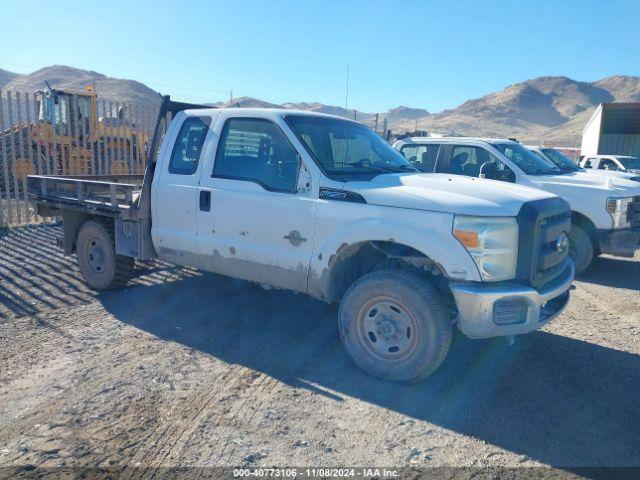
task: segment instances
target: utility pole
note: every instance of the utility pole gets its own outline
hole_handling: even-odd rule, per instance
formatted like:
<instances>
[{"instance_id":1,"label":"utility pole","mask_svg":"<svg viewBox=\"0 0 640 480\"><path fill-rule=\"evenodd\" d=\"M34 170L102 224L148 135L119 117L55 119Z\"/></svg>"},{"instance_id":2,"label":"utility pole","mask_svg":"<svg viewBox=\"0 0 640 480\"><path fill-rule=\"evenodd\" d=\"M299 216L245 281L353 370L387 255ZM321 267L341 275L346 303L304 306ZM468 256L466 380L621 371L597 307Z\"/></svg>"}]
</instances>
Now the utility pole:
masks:
<instances>
[{"instance_id":1,"label":"utility pole","mask_svg":"<svg viewBox=\"0 0 640 480\"><path fill-rule=\"evenodd\" d=\"M233 90L230 90L229 104L232 105L233 101Z\"/></svg>"},{"instance_id":2,"label":"utility pole","mask_svg":"<svg viewBox=\"0 0 640 480\"><path fill-rule=\"evenodd\" d=\"M345 102L344 117L347 118L348 112L348 105L349 85L350 67L348 63L347 65L346 80Z\"/></svg>"},{"instance_id":3,"label":"utility pole","mask_svg":"<svg viewBox=\"0 0 640 480\"><path fill-rule=\"evenodd\" d=\"M376 113L375 116L375 132L378 132L379 113Z\"/></svg>"}]
</instances>

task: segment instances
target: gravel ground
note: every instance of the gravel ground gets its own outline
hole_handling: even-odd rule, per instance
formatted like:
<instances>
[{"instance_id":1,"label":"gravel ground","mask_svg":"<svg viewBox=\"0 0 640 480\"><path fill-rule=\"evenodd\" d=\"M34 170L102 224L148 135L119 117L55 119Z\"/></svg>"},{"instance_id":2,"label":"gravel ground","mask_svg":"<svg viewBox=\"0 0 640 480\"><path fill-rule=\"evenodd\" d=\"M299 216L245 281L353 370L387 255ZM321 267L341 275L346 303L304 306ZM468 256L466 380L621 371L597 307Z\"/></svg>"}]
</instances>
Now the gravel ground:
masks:
<instances>
[{"instance_id":1,"label":"gravel ground","mask_svg":"<svg viewBox=\"0 0 640 480\"><path fill-rule=\"evenodd\" d=\"M170 466L492 466L500 468L545 465L563 467L594 466L640 466L640 259L602 258L577 282L569 309L542 331L518 338L513 346L504 339L473 341L456 334L449 357L438 371L421 384L408 386L385 383L365 375L354 367L339 343L335 308L287 291L266 291L244 282L160 264L145 265L126 289L96 294L83 285L73 257L64 257L54 243L59 227L39 226L0 232L0 466Z\"/></svg>"}]
</instances>

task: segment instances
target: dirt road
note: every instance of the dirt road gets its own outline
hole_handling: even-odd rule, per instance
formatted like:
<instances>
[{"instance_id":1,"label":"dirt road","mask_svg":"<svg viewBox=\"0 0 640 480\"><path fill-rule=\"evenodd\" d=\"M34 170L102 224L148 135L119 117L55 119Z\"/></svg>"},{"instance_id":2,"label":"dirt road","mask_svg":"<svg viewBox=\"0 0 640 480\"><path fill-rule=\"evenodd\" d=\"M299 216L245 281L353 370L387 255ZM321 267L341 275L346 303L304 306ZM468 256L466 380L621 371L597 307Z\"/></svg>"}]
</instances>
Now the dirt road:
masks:
<instances>
[{"instance_id":1,"label":"dirt road","mask_svg":"<svg viewBox=\"0 0 640 480\"><path fill-rule=\"evenodd\" d=\"M40 226L0 233L0 465L85 466L134 465L140 466L237 465L519 466L547 464L559 466L640 466L640 260L602 258L577 282L570 308L542 331L519 338L512 347L506 340L471 341L457 334L451 351L443 366L423 383L407 386L386 383L367 376L354 367L338 342L335 308L286 291L267 291L240 281L162 265L147 266L129 288L98 294L85 288L72 258L63 257L52 242L59 228Z\"/></svg>"}]
</instances>

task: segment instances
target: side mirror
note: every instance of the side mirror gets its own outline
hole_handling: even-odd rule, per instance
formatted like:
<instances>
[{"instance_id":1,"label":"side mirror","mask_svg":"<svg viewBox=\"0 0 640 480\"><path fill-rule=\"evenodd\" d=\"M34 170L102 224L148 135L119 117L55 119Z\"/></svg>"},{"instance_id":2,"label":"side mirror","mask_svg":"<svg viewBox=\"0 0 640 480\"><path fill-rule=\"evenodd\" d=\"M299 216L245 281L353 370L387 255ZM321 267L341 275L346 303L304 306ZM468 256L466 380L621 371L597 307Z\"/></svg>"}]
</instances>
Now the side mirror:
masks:
<instances>
[{"instance_id":1,"label":"side mirror","mask_svg":"<svg viewBox=\"0 0 640 480\"><path fill-rule=\"evenodd\" d=\"M516 181L516 175L511 169L505 168L505 170L499 171L496 175L496 180L498 180L511 183L515 183Z\"/></svg>"}]
</instances>

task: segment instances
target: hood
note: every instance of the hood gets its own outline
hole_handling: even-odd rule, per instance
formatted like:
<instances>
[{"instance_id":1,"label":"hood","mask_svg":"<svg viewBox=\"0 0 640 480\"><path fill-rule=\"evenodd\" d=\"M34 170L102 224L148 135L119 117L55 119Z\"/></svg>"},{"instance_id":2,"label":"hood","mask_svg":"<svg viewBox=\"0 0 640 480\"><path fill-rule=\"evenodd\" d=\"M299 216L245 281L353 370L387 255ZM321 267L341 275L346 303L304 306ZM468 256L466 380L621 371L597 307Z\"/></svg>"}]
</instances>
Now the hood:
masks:
<instances>
[{"instance_id":1,"label":"hood","mask_svg":"<svg viewBox=\"0 0 640 480\"><path fill-rule=\"evenodd\" d=\"M346 182L345 189L358 193L370 204L393 207L433 211L464 215L487 216L516 216L524 202L553 197L554 195L540 190L499 181L444 174L403 174L378 175L368 182Z\"/></svg>"},{"instance_id":2,"label":"hood","mask_svg":"<svg viewBox=\"0 0 640 480\"><path fill-rule=\"evenodd\" d=\"M576 196L577 188L585 189L591 196L614 197L619 197L640 195L640 187L637 182L615 176L598 174L589 172L574 172L569 174L557 175L549 175L530 177L531 185L551 192L557 195L564 196L569 191L574 192L572 196Z\"/></svg>"},{"instance_id":3,"label":"hood","mask_svg":"<svg viewBox=\"0 0 640 480\"><path fill-rule=\"evenodd\" d=\"M625 179L627 180L638 177L638 175L633 173L632 171L626 172L611 170L590 169L581 173L587 173L592 175L603 176L608 176L612 177Z\"/></svg>"}]
</instances>

